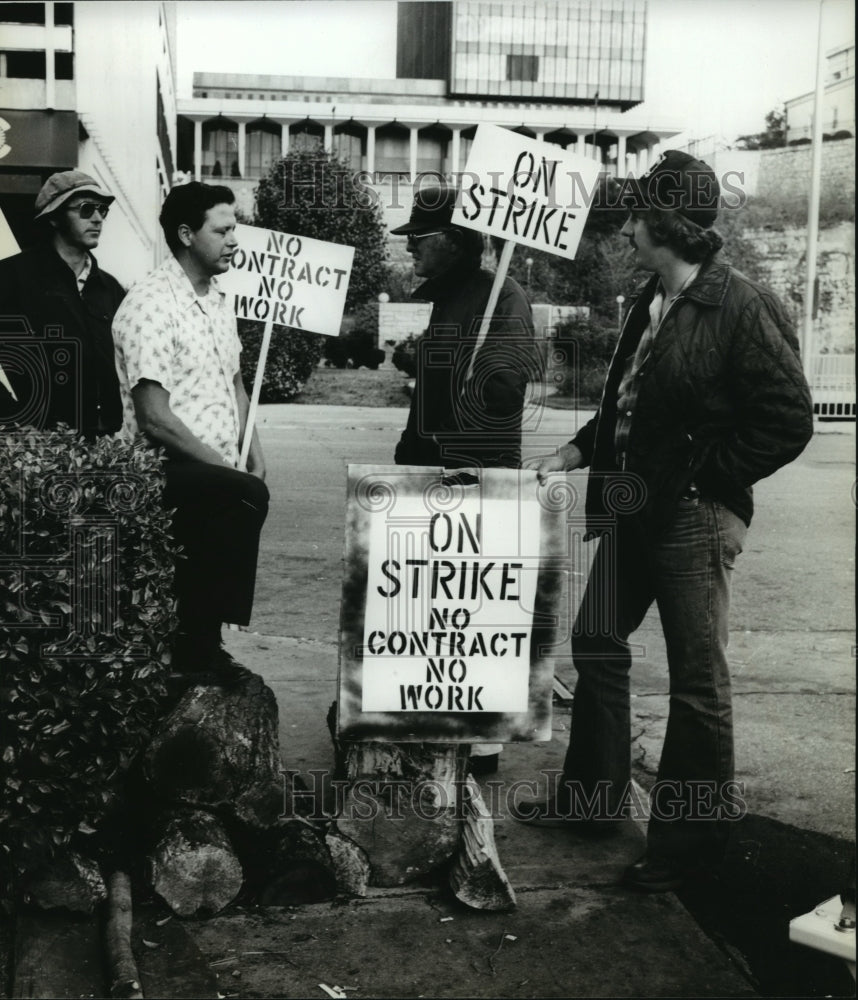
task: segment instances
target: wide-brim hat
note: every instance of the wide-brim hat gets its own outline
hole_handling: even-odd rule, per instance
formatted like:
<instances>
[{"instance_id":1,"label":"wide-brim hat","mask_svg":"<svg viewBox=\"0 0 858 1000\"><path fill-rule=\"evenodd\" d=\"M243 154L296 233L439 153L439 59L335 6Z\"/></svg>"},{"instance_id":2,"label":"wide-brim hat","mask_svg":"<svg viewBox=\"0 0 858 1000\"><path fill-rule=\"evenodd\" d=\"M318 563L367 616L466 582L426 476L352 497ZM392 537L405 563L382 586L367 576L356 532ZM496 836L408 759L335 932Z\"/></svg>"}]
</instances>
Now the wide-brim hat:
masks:
<instances>
[{"instance_id":1,"label":"wide-brim hat","mask_svg":"<svg viewBox=\"0 0 858 1000\"><path fill-rule=\"evenodd\" d=\"M638 179L628 178L622 182L621 204L630 209L656 208L665 211L675 211L702 228L710 228L717 219L720 196L720 187L715 173L710 166L687 153L677 150L666 150L651 168Z\"/></svg>"},{"instance_id":2,"label":"wide-brim hat","mask_svg":"<svg viewBox=\"0 0 858 1000\"><path fill-rule=\"evenodd\" d=\"M455 188L441 185L422 187L415 192L413 205L408 222L390 231L392 235L407 235L436 230L453 228L451 224L452 214L456 204L457 192Z\"/></svg>"},{"instance_id":3,"label":"wide-brim hat","mask_svg":"<svg viewBox=\"0 0 858 1000\"><path fill-rule=\"evenodd\" d=\"M116 200L93 178L80 170L68 170L51 175L40 190L35 200L36 220L55 211L74 195L86 193L94 195L108 204Z\"/></svg>"}]
</instances>

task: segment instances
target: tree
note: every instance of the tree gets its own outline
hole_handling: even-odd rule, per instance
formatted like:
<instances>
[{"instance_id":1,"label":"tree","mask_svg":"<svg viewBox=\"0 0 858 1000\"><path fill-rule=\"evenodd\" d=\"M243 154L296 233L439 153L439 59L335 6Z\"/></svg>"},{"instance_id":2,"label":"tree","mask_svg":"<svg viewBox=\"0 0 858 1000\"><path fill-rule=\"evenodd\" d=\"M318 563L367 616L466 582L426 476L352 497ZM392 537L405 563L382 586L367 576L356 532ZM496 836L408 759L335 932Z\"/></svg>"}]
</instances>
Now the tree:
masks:
<instances>
[{"instance_id":1,"label":"tree","mask_svg":"<svg viewBox=\"0 0 858 1000\"><path fill-rule=\"evenodd\" d=\"M383 289L387 275L386 261L388 256L386 232L380 207L373 192L358 182L348 165L322 149L294 150L272 165L267 176L260 181L256 195L255 225L270 229L329 242L350 245L356 248L345 309L351 311L373 298Z\"/></svg>"},{"instance_id":2,"label":"tree","mask_svg":"<svg viewBox=\"0 0 858 1000\"><path fill-rule=\"evenodd\" d=\"M770 111L765 117L766 130L759 133L740 136L736 141L737 149L752 150L780 148L786 145L786 114L783 106L778 106Z\"/></svg>"}]
</instances>

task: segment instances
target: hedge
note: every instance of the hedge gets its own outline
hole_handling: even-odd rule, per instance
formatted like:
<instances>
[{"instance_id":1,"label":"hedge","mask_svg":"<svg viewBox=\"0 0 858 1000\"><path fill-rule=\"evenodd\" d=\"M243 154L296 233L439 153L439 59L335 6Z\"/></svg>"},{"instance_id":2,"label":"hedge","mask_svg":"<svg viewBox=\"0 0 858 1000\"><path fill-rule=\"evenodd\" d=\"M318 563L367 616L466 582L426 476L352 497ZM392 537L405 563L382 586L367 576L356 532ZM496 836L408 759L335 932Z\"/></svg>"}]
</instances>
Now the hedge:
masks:
<instances>
[{"instance_id":1,"label":"hedge","mask_svg":"<svg viewBox=\"0 0 858 1000\"><path fill-rule=\"evenodd\" d=\"M4 432L0 454L0 605L4 619L0 639L0 702L3 706L0 746L3 795L0 804L0 875L7 891L22 873L39 868L60 845L88 846L98 839L92 836L118 802L125 772L148 738L167 701L168 641L175 625L172 587L176 550L170 534L170 516L161 506L162 479L159 455L140 440L132 446L105 437L90 444L66 428L50 432Z\"/></svg>"}]
</instances>

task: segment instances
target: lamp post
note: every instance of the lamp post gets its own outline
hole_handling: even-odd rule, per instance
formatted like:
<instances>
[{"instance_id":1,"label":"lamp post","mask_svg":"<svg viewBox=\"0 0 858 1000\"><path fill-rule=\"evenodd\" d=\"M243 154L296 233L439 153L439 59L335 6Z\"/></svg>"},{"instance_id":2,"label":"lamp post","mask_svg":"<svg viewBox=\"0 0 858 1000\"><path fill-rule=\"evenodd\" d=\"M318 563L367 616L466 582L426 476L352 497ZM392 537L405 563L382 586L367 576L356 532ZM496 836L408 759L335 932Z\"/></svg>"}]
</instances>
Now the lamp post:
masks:
<instances>
[{"instance_id":1,"label":"lamp post","mask_svg":"<svg viewBox=\"0 0 858 1000\"><path fill-rule=\"evenodd\" d=\"M526 273L526 284L528 293L530 293L531 281L531 272L534 261L533 258L529 257L525 259Z\"/></svg>"},{"instance_id":2,"label":"lamp post","mask_svg":"<svg viewBox=\"0 0 858 1000\"><path fill-rule=\"evenodd\" d=\"M622 309L625 297L621 294L616 297L617 309L617 322L618 336L622 328Z\"/></svg>"}]
</instances>

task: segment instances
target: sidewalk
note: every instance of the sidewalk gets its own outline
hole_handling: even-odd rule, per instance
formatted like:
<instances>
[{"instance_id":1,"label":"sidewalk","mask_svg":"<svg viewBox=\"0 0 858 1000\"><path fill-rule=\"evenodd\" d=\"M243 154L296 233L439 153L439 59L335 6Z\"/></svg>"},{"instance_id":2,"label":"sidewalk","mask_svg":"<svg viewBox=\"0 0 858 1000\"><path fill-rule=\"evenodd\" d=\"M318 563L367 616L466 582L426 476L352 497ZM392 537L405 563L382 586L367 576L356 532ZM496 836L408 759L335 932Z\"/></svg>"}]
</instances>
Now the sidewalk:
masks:
<instances>
[{"instance_id":1,"label":"sidewalk","mask_svg":"<svg viewBox=\"0 0 858 1000\"><path fill-rule=\"evenodd\" d=\"M210 962L224 957L224 941L240 975L242 996L325 996L318 984L353 988L348 997L605 997L609 996L738 997L755 995L742 971L706 937L674 895L644 896L625 891L616 884L623 867L643 853L643 834L633 823L616 839L605 842L577 841L564 831L527 828L504 815L494 822L500 860L518 896L517 910L503 915L469 911L442 888L371 889L367 898L265 911L237 911L186 926ZM332 767L332 749L324 718L336 692L337 656L333 644L230 631L226 645L237 659L263 676L276 693L280 710L280 737L285 766L303 773ZM554 739L548 744L506 746L497 780L505 791L516 781L531 781L542 768L553 768L562 757L568 730L568 710L559 709L554 713ZM505 813L502 793L494 799ZM483 781L485 799L492 794Z\"/></svg>"}]
</instances>

